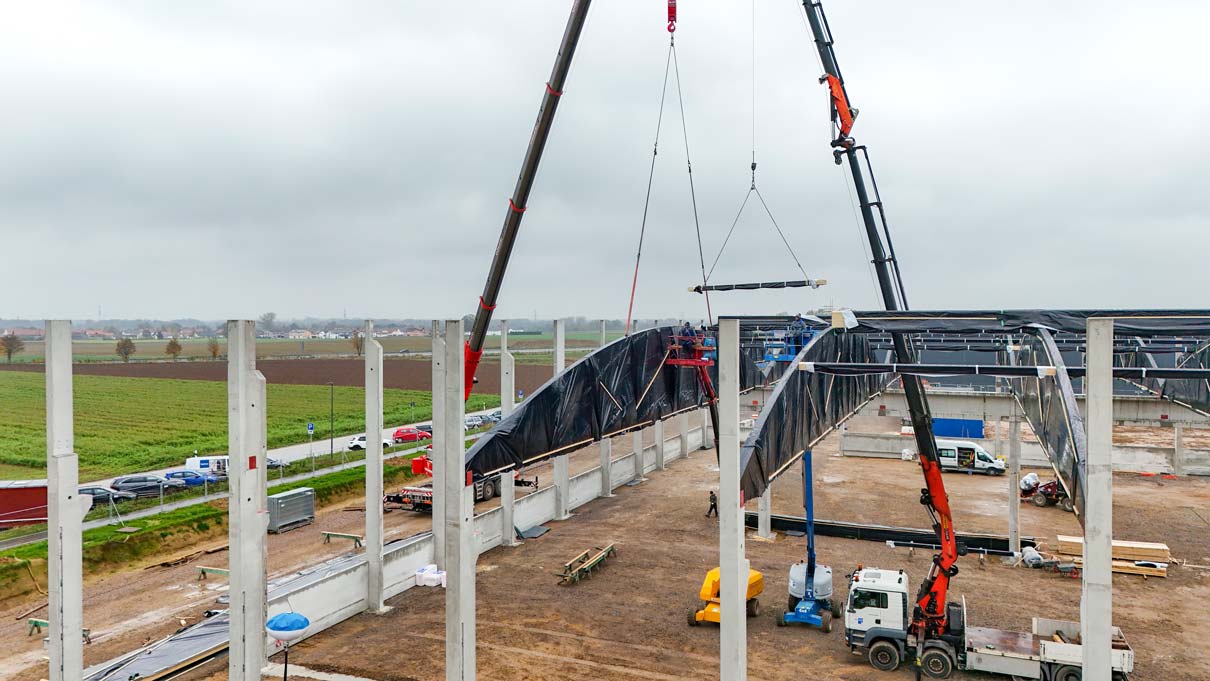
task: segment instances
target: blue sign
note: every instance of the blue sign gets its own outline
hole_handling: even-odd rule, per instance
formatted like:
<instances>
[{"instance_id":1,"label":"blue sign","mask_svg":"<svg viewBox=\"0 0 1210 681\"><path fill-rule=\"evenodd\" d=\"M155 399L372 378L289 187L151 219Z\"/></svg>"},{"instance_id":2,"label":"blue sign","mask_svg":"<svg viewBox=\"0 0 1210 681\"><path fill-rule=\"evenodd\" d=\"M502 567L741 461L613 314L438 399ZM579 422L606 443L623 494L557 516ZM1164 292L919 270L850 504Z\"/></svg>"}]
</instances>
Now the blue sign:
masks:
<instances>
[{"instance_id":1,"label":"blue sign","mask_svg":"<svg viewBox=\"0 0 1210 681\"><path fill-rule=\"evenodd\" d=\"M309 434L313 434L315 429L315 425L313 422L309 422L307 428Z\"/></svg>"},{"instance_id":2,"label":"blue sign","mask_svg":"<svg viewBox=\"0 0 1210 681\"><path fill-rule=\"evenodd\" d=\"M524 394L523 390L518 389L517 394L518 399L523 399Z\"/></svg>"}]
</instances>

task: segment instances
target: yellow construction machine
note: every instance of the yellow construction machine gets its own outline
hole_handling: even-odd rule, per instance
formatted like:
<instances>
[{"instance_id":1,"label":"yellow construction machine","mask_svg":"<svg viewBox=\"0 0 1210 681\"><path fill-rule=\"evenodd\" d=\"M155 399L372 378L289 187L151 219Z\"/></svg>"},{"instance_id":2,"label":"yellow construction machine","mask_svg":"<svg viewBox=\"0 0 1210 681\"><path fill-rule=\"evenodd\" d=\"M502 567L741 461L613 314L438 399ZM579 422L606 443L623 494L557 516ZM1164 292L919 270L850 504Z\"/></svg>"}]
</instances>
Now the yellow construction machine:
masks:
<instances>
[{"instance_id":1,"label":"yellow construction machine","mask_svg":"<svg viewBox=\"0 0 1210 681\"><path fill-rule=\"evenodd\" d=\"M720 622L720 569L716 567L708 572L702 585L699 596L706 606L699 610L691 610L688 614L688 624L693 627L703 622L712 622L716 624ZM763 592L763 574L757 570L749 569L746 596L746 611L748 617L757 617L759 605L757 597Z\"/></svg>"}]
</instances>

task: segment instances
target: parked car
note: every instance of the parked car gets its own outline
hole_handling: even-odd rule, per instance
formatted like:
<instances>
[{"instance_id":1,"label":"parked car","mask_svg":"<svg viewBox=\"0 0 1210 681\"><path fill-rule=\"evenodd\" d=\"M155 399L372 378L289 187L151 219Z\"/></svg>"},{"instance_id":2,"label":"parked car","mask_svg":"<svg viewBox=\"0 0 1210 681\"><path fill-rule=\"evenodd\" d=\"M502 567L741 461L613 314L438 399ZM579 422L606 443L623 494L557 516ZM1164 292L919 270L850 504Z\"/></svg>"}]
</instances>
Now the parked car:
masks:
<instances>
[{"instance_id":1,"label":"parked car","mask_svg":"<svg viewBox=\"0 0 1210 681\"><path fill-rule=\"evenodd\" d=\"M110 488L101 486L89 486L79 488L79 494L92 496L94 508L100 505L104 505L110 502L119 503L136 499L136 495L132 492L114 490Z\"/></svg>"},{"instance_id":2,"label":"parked car","mask_svg":"<svg viewBox=\"0 0 1210 681\"><path fill-rule=\"evenodd\" d=\"M415 427L406 426L396 429L393 435L393 443L415 442L426 439L431 439L432 435L431 432L426 432Z\"/></svg>"},{"instance_id":3,"label":"parked car","mask_svg":"<svg viewBox=\"0 0 1210 681\"><path fill-rule=\"evenodd\" d=\"M418 430L427 433L431 438L433 431L433 427L431 423L426 424L421 424L414 426Z\"/></svg>"},{"instance_id":4,"label":"parked car","mask_svg":"<svg viewBox=\"0 0 1210 681\"><path fill-rule=\"evenodd\" d=\"M490 421L493 423L499 423L503 417L501 409L495 409L484 417L485 419Z\"/></svg>"},{"instance_id":5,"label":"parked car","mask_svg":"<svg viewBox=\"0 0 1210 681\"><path fill-rule=\"evenodd\" d=\"M269 457L266 457L266 467L269 469L278 469L286 467L287 463L282 460Z\"/></svg>"},{"instance_id":6,"label":"parked car","mask_svg":"<svg viewBox=\"0 0 1210 681\"><path fill-rule=\"evenodd\" d=\"M170 480L180 480L188 487L202 486L208 484L217 484L221 479L216 475L207 473L203 473L193 470L179 470L166 473L164 477Z\"/></svg>"},{"instance_id":7,"label":"parked car","mask_svg":"<svg viewBox=\"0 0 1210 681\"><path fill-rule=\"evenodd\" d=\"M141 474L116 478L110 487L119 491L132 492L138 496L157 497L161 492L166 493L182 490L187 486L183 480L168 479L159 475L147 474Z\"/></svg>"},{"instance_id":8,"label":"parked car","mask_svg":"<svg viewBox=\"0 0 1210 681\"><path fill-rule=\"evenodd\" d=\"M469 430L481 427L484 423L482 417L475 415L467 415L464 420L464 426L466 430Z\"/></svg>"},{"instance_id":9,"label":"parked car","mask_svg":"<svg viewBox=\"0 0 1210 681\"><path fill-rule=\"evenodd\" d=\"M347 444L347 448L351 450L363 450L366 448L367 440L367 435L359 435L352 438ZM392 447L395 444L389 439L382 439L384 449Z\"/></svg>"}]
</instances>

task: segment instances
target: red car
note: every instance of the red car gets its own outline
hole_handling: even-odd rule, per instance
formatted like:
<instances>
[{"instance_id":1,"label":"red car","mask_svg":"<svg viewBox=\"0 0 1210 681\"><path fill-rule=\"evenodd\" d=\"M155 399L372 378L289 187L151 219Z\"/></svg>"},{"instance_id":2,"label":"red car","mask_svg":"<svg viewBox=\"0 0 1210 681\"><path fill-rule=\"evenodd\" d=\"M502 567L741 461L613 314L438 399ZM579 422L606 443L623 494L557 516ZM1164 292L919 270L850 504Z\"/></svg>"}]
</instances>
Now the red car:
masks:
<instances>
[{"instance_id":1,"label":"red car","mask_svg":"<svg viewBox=\"0 0 1210 681\"><path fill-rule=\"evenodd\" d=\"M393 439L394 443L416 442L422 440L431 439L432 434L413 427L401 427L396 430L393 435Z\"/></svg>"}]
</instances>

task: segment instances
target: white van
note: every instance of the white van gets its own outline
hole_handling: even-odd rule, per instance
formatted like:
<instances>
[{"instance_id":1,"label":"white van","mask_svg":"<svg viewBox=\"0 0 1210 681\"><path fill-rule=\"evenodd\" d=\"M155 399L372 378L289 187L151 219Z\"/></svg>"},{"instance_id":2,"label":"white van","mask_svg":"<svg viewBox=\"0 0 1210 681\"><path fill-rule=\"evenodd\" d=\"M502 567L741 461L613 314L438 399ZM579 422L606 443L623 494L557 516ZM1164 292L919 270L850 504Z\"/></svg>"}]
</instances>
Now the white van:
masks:
<instances>
[{"instance_id":1,"label":"white van","mask_svg":"<svg viewBox=\"0 0 1210 681\"><path fill-rule=\"evenodd\" d=\"M941 466L943 470L956 470L971 473L979 472L990 475L1000 475L1006 473L1006 465L1004 461L994 457L979 445L972 441L937 438L936 442Z\"/></svg>"},{"instance_id":2,"label":"white van","mask_svg":"<svg viewBox=\"0 0 1210 681\"><path fill-rule=\"evenodd\" d=\"M229 461L229 456L225 455L209 455L205 456L188 457L185 463L185 468L191 470L203 473L208 473L223 477L227 476Z\"/></svg>"}]
</instances>

